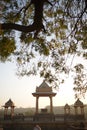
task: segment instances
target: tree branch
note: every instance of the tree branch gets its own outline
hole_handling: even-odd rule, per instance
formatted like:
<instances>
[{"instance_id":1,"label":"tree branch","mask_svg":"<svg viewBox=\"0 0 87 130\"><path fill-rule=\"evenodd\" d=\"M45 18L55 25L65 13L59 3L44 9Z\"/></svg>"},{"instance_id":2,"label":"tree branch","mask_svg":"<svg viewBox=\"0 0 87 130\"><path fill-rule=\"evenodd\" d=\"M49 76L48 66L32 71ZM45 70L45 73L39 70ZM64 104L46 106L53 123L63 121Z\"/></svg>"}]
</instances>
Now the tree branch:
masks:
<instances>
[{"instance_id":1,"label":"tree branch","mask_svg":"<svg viewBox=\"0 0 87 130\"><path fill-rule=\"evenodd\" d=\"M48 4L53 5L47 0L31 0L31 1L27 6L22 8L19 12L21 12L24 8L25 10L23 11L27 12L25 11L31 6L29 5L34 4L35 8L34 15L34 21L32 25L26 26L13 23L2 23L0 26L1 26L1 30L14 30L21 31L26 33L30 32L34 32L35 30L35 38L37 36L39 32L43 29L45 32L45 30L42 19L43 19L43 7L45 2L50 3Z\"/></svg>"},{"instance_id":2,"label":"tree branch","mask_svg":"<svg viewBox=\"0 0 87 130\"><path fill-rule=\"evenodd\" d=\"M26 33L31 32L37 30L37 28L35 24L29 25L31 26L26 26L13 23L2 23L1 26L1 30L14 30L21 31Z\"/></svg>"}]
</instances>

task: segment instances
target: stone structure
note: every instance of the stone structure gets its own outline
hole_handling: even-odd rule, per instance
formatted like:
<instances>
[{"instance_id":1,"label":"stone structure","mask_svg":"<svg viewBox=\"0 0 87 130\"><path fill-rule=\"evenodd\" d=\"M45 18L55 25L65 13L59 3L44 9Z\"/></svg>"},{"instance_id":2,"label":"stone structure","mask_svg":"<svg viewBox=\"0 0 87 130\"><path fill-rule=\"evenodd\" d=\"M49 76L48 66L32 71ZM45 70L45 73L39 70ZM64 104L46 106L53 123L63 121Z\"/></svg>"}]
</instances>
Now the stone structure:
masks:
<instances>
[{"instance_id":1,"label":"stone structure","mask_svg":"<svg viewBox=\"0 0 87 130\"><path fill-rule=\"evenodd\" d=\"M65 104L64 108L64 112L65 116L66 114L70 114L70 106L67 104Z\"/></svg>"},{"instance_id":2,"label":"stone structure","mask_svg":"<svg viewBox=\"0 0 87 130\"><path fill-rule=\"evenodd\" d=\"M14 110L15 106L12 100L10 98L5 104L3 107L5 108L4 111L4 118L10 118L14 116ZM8 113L8 109L10 108L10 113Z\"/></svg>"},{"instance_id":3,"label":"stone structure","mask_svg":"<svg viewBox=\"0 0 87 130\"><path fill-rule=\"evenodd\" d=\"M64 113L62 114L54 114L53 111L53 105L52 98L57 94L52 91L52 87L49 87L45 81L43 81L43 82L40 86L36 88L36 92L31 94L35 97L36 97L36 111L35 115L29 116L18 115L14 115L14 110L15 106L11 99L8 100L3 107L5 108L4 112L4 116L6 120L6 121L1 120L3 121L1 122L0 120L0 127L3 128L5 129L3 130L16 130L21 129L25 130L29 129L33 129L34 126L37 122L43 130L54 130L59 129L57 130L63 129L61 130L73 129L77 129L79 128L80 130L84 129L87 130L85 126L87 126L87 122L84 117L84 106L83 102L81 102L78 98L77 100L74 104L75 113L73 114L70 110L70 106L67 104L65 104L64 109ZM41 113L38 112L38 106L39 102L38 101L39 97L49 97L50 101L50 113L47 112L47 109L41 109ZM9 107L11 110L10 114L9 116L8 109ZM7 122L7 119L11 119L12 120L8 120ZM80 108L79 112L78 109L78 108ZM80 122L80 126L79 124ZM72 125L73 124L75 125Z\"/></svg>"},{"instance_id":4,"label":"stone structure","mask_svg":"<svg viewBox=\"0 0 87 130\"><path fill-rule=\"evenodd\" d=\"M77 100L74 104L75 111L75 115L81 114L79 115L84 115L84 106L83 102L81 102L78 98ZM78 110L80 107L80 111Z\"/></svg>"},{"instance_id":5,"label":"stone structure","mask_svg":"<svg viewBox=\"0 0 87 130\"><path fill-rule=\"evenodd\" d=\"M75 120L83 120L81 121L85 120L84 105L83 102L81 102L78 98L77 100L74 104L75 112Z\"/></svg>"},{"instance_id":6,"label":"stone structure","mask_svg":"<svg viewBox=\"0 0 87 130\"><path fill-rule=\"evenodd\" d=\"M35 97L36 97L36 115L38 112L39 107L38 109L39 102L37 101L39 101L39 97L49 97L50 99L50 113L53 113L53 103L52 98L57 94L52 91L52 87L49 87L47 83L44 81L43 81L41 85L38 87L36 87L36 92L31 94Z\"/></svg>"}]
</instances>

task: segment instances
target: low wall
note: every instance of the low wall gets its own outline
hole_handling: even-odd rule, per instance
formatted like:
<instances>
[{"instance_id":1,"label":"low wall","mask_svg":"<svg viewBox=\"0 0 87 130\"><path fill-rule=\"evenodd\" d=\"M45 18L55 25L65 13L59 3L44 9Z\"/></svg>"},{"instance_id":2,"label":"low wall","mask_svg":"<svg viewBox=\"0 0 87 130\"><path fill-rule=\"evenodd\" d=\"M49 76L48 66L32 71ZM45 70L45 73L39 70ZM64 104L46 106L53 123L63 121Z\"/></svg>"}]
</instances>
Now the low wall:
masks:
<instances>
[{"instance_id":1,"label":"low wall","mask_svg":"<svg viewBox=\"0 0 87 130\"><path fill-rule=\"evenodd\" d=\"M50 122L46 123L41 123L37 122L37 123L15 123L9 124L5 124L3 129L6 130L33 130L34 126L37 124L41 127L42 130L67 130L68 126L64 123L60 124L62 123L54 123Z\"/></svg>"},{"instance_id":2,"label":"low wall","mask_svg":"<svg viewBox=\"0 0 87 130\"><path fill-rule=\"evenodd\" d=\"M79 126L80 122L44 122L46 123L42 122L32 122L34 123L30 122L10 122L6 123L6 121L3 126L3 130L33 130L34 126L37 124L41 127L42 130L73 130L77 129L78 130ZM73 123L75 127L71 127L72 125ZM81 129L81 127L79 130L83 130L85 129ZM86 124L87 124L87 122L83 123Z\"/></svg>"}]
</instances>

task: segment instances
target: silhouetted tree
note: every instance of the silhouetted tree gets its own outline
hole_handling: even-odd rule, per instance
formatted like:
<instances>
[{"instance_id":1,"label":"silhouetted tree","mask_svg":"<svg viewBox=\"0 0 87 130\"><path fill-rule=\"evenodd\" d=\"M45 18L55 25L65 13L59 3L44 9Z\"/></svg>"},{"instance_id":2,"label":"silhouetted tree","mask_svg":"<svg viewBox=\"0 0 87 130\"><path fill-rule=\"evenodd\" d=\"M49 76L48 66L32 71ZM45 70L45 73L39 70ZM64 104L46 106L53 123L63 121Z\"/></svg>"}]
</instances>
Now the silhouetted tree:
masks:
<instances>
[{"instance_id":1,"label":"silhouetted tree","mask_svg":"<svg viewBox=\"0 0 87 130\"><path fill-rule=\"evenodd\" d=\"M58 86L61 82L62 84L64 80L60 80L59 74L65 72L65 74L69 74L72 68L73 59L77 56L83 56L83 58L87 59L87 13L87 0L30 0L21 0L23 1L17 0L1 0L0 3L1 4L0 11L0 35L0 60L3 62L7 61L10 58L14 56L15 57L18 64L18 74L24 76L22 75L38 74L38 73L48 81L54 84L54 86ZM80 75L80 71L78 71L78 75L75 79L76 88L79 87L77 91L83 92L82 90L86 91L87 87L87 82L80 80L81 81L82 81L80 85L77 83L77 79L79 83L79 76L84 79L84 75L85 75L87 80L87 76L84 71L81 71L83 75ZM78 68L82 70L81 65L77 64ZM70 64L69 65L69 61L70 57L72 59ZM73 66L76 72L77 68ZM77 89L74 88L74 90L77 90Z\"/></svg>"}]
</instances>

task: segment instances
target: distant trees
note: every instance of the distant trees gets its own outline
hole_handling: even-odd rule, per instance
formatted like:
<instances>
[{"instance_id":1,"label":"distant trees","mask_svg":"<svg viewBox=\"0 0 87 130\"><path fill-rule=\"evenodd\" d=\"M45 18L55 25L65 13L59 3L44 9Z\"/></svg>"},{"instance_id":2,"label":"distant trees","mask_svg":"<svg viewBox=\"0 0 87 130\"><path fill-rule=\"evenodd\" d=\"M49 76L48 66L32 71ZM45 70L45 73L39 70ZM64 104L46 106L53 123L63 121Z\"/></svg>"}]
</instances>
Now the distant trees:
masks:
<instances>
[{"instance_id":1,"label":"distant trees","mask_svg":"<svg viewBox=\"0 0 87 130\"><path fill-rule=\"evenodd\" d=\"M0 15L0 50L0 62L4 62L10 59L9 58L13 59L13 57L15 58L18 65L18 74L22 76L26 75L35 74L39 74L43 77L49 82L55 86L59 87L59 84L65 82L61 78L60 74L62 73L69 74L73 69L76 73L75 81L76 87L77 89L73 89L83 93L86 92L87 88L87 75L85 72L86 66L82 65L82 63L80 63L74 67L73 63L73 59L78 56L85 58L83 59L87 59L87 4L87 0L52 0L21 0L23 1L17 0L1 0ZM79 69L77 74L77 68Z\"/></svg>"}]
</instances>

